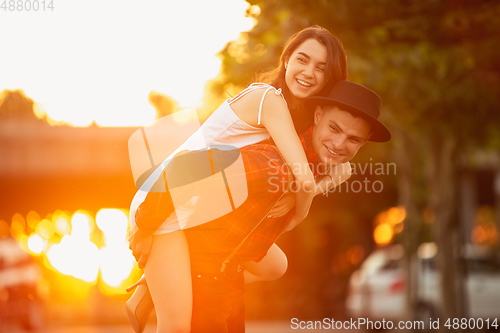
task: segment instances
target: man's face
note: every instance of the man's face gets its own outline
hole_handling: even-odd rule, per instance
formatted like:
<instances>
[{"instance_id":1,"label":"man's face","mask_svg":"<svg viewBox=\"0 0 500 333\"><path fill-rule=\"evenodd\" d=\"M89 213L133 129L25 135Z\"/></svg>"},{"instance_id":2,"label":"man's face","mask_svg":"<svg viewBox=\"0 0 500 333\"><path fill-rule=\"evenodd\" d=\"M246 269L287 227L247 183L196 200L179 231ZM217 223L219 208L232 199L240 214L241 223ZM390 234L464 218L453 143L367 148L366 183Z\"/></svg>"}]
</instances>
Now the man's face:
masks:
<instances>
[{"instance_id":1,"label":"man's face","mask_svg":"<svg viewBox=\"0 0 500 333\"><path fill-rule=\"evenodd\" d=\"M313 140L313 147L321 162L328 164L334 164L343 163L351 160L356 154L359 149L364 145L371 135L371 129L369 123L361 117L357 117L347 111L342 110L335 106L316 106L314 117Z\"/></svg>"}]
</instances>

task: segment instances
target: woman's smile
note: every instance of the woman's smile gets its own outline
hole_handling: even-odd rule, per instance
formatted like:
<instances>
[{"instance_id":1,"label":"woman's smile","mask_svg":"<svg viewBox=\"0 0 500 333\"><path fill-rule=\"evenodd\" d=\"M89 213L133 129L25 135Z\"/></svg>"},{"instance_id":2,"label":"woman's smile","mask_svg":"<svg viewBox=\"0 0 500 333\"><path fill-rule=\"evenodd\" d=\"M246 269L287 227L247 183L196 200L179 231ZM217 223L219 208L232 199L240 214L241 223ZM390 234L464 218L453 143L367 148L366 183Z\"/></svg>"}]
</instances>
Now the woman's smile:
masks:
<instances>
[{"instance_id":1,"label":"woman's smile","mask_svg":"<svg viewBox=\"0 0 500 333\"><path fill-rule=\"evenodd\" d=\"M312 85L312 84L303 80L297 79L295 80L301 85L305 87L311 87Z\"/></svg>"}]
</instances>

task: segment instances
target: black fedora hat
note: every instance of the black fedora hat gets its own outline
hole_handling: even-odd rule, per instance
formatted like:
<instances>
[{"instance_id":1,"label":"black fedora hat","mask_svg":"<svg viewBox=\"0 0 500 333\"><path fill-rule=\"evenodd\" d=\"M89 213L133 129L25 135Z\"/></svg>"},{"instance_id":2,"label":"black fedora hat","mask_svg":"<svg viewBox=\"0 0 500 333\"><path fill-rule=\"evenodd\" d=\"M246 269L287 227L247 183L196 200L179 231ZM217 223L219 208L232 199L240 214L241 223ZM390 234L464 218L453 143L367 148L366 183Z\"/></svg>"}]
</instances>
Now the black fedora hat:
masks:
<instances>
[{"instance_id":1,"label":"black fedora hat","mask_svg":"<svg viewBox=\"0 0 500 333\"><path fill-rule=\"evenodd\" d=\"M340 81L334 85L327 98L318 96L306 98L304 102L307 109L313 111L317 105L332 105L337 106L341 109L361 116L369 122L372 128L373 134L368 141L381 142L385 142L391 140L391 133L378 119L382 102L380 97L373 91L361 85L347 81Z\"/></svg>"}]
</instances>

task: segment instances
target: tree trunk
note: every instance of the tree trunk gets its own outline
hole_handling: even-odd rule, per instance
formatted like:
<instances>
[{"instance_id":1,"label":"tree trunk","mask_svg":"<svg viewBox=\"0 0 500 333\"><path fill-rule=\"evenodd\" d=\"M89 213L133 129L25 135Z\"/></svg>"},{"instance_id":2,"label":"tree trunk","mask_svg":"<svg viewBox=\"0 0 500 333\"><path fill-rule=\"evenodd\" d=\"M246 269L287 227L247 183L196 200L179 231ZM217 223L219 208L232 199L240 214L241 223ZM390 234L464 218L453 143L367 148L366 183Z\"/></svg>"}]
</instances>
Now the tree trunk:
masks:
<instances>
[{"instance_id":1,"label":"tree trunk","mask_svg":"<svg viewBox=\"0 0 500 333\"><path fill-rule=\"evenodd\" d=\"M418 300L418 291L417 268L415 264L417 261L417 256L416 251L420 241L420 223L418 203L419 201L415 194L415 183L417 179L415 154L408 154L408 151L415 151L415 146L411 139L405 133L395 132L394 137L395 147L394 151L395 157L398 167L398 188L399 204L405 207L407 215L404 224L402 243L405 249L404 262L404 266L406 274L406 304L408 312L406 320L415 320Z\"/></svg>"},{"instance_id":2,"label":"tree trunk","mask_svg":"<svg viewBox=\"0 0 500 333\"><path fill-rule=\"evenodd\" d=\"M429 140L427 149L428 155L428 178L431 186L430 205L435 211L435 236L438 247L438 264L440 276L442 307L441 317L444 321L449 318L463 318L465 314L464 307L463 276L459 258L461 253L460 230L458 222L457 187L457 172L456 168L457 140L452 136L437 136ZM441 329L446 329L442 322Z\"/></svg>"}]
</instances>

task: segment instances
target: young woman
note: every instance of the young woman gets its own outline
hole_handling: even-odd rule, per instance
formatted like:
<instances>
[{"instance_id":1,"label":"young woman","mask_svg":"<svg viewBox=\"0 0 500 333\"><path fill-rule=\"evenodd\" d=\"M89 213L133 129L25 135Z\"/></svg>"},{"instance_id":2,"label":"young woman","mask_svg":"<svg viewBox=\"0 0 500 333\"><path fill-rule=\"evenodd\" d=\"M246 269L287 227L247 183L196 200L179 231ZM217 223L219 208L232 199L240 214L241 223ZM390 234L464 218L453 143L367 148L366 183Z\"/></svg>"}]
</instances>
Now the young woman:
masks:
<instances>
[{"instance_id":1,"label":"young woman","mask_svg":"<svg viewBox=\"0 0 500 333\"><path fill-rule=\"evenodd\" d=\"M295 205L294 224L298 223L306 217L314 195L318 193L314 185L314 179L305 154L294 127L306 123L305 119L312 119L312 115L304 114L301 104L306 97L317 95L325 95L336 82L347 79L346 56L340 41L323 28L313 27L303 30L292 37L283 52L279 67L268 76L272 85L254 84L235 97L223 103L202 126L203 142L194 136L187 140L177 151L202 149L208 144L225 144L240 148L269 138L273 139L286 163L297 167L292 170L298 189L294 194L288 196L269 214L276 217L284 214ZM182 232L161 233L166 228L160 228L152 238L147 229L159 228L159 223L140 229L141 225L134 226L134 220L140 212L141 205L149 193L139 193L131 205L131 220L133 237L141 240L142 244L152 244L150 256L145 267L145 274L157 312L158 332L190 331L193 294L189 253L185 237ZM128 313L135 330L139 332L144 329L143 318L147 310L146 301L147 287L142 283L127 305ZM259 273L274 265L275 259L283 255L280 249L274 246L260 264L249 264L250 271L245 273L248 279L258 279Z\"/></svg>"}]
</instances>

